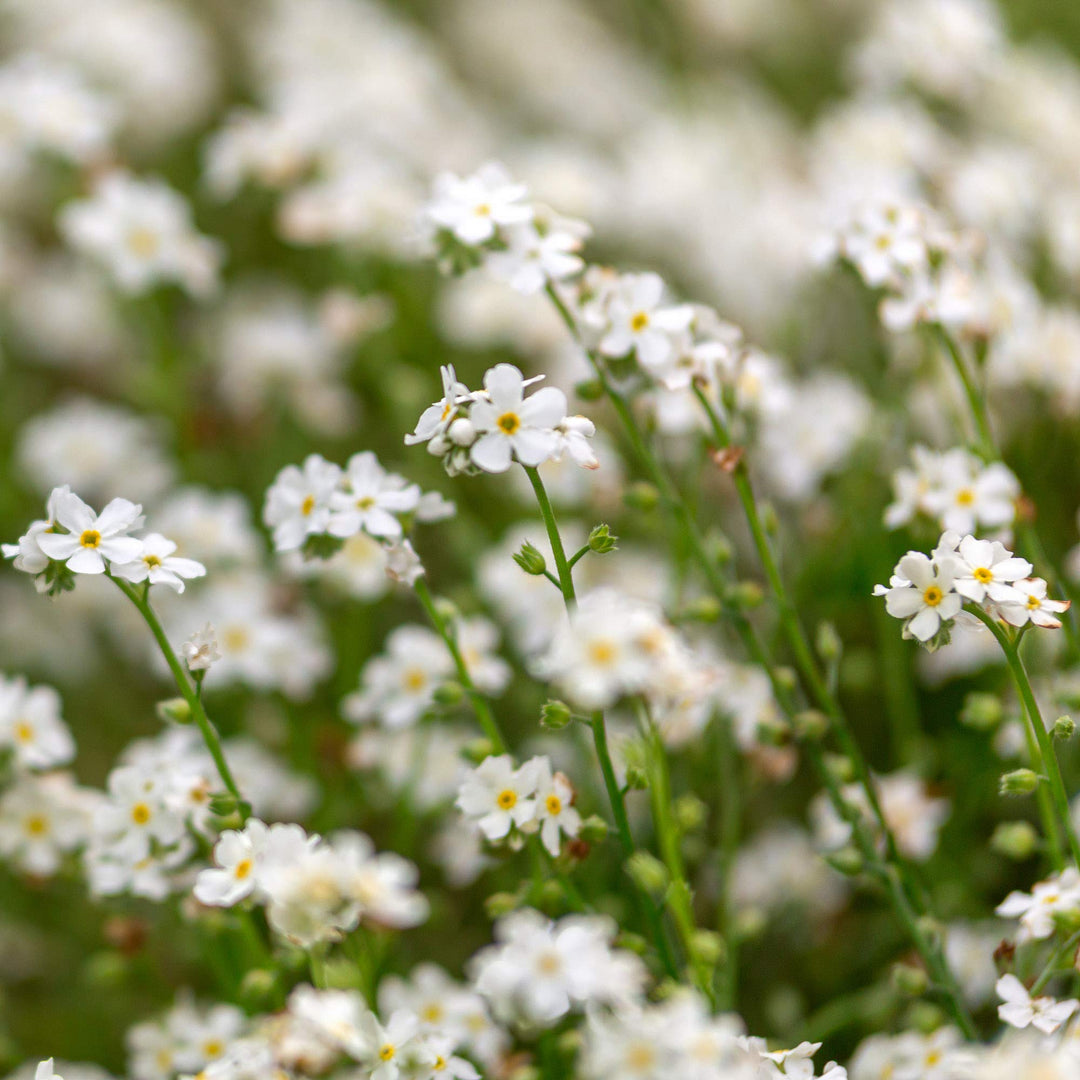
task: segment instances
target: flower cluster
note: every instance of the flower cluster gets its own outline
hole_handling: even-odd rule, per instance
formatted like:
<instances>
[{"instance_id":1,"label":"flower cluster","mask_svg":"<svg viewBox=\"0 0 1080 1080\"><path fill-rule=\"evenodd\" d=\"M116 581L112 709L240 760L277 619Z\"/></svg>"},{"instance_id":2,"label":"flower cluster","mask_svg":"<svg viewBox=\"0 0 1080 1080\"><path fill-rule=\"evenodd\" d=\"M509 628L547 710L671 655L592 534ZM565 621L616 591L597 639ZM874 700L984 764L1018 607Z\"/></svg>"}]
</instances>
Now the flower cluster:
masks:
<instances>
[{"instance_id":1,"label":"flower cluster","mask_svg":"<svg viewBox=\"0 0 1080 1080\"><path fill-rule=\"evenodd\" d=\"M517 367L502 362L485 373L483 391L471 391L457 379L453 367L442 367L443 397L423 412L413 433L404 437L407 445L425 443L429 453L441 459L449 475L471 472L503 473L516 461L529 468L567 456L582 468L596 468L599 464L588 442L595 432L594 424L583 416L567 416L567 396L555 387L544 387L527 396L524 391L538 379L526 380Z\"/></svg>"},{"instance_id":2,"label":"flower cluster","mask_svg":"<svg viewBox=\"0 0 1080 1080\"><path fill-rule=\"evenodd\" d=\"M582 822L581 815L574 806L575 793L567 777L553 768L548 757L535 757L516 768L510 755L487 757L462 780L456 804L471 824L490 842L508 841L520 845L522 837L539 832L541 842L553 858L559 856L563 838L572 839L578 835Z\"/></svg>"},{"instance_id":3,"label":"flower cluster","mask_svg":"<svg viewBox=\"0 0 1080 1080\"><path fill-rule=\"evenodd\" d=\"M175 555L177 545L156 532L139 538L131 535L144 527L142 507L122 498L111 500L99 514L65 486L54 489L48 500L46 519L35 521L17 543L3 545L3 556L13 559L15 568L33 576L38 591L54 593L73 588L75 574L96 575L106 574L134 584L165 585L179 593L184 591L185 581L206 575L205 567L194 560Z\"/></svg>"},{"instance_id":4,"label":"flower cluster","mask_svg":"<svg viewBox=\"0 0 1080 1080\"><path fill-rule=\"evenodd\" d=\"M222 834L214 848L215 867L200 872L194 888L195 898L209 906L232 907L249 896L265 907L270 926L292 944L308 949L319 942L338 940L364 921L387 927L413 927L427 918L428 904L415 889L418 874L412 864L392 853L377 854L370 839L362 833L344 830L327 839L308 834L297 824L268 825L253 817L241 831L230 830Z\"/></svg>"},{"instance_id":5,"label":"flower cluster","mask_svg":"<svg viewBox=\"0 0 1080 1080\"><path fill-rule=\"evenodd\" d=\"M947 643L949 626L961 617L965 604L976 606L990 618L1020 628L1030 625L1053 629L1061 628L1058 616L1068 609L1070 601L1050 598L1046 580L1031 576L1032 564L1015 556L998 541L977 540L974 536L945 531L931 555L910 551L895 567L888 586L877 585L874 594L884 596L888 614L904 621L903 635L923 643Z\"/></svg>"}]
</instances>

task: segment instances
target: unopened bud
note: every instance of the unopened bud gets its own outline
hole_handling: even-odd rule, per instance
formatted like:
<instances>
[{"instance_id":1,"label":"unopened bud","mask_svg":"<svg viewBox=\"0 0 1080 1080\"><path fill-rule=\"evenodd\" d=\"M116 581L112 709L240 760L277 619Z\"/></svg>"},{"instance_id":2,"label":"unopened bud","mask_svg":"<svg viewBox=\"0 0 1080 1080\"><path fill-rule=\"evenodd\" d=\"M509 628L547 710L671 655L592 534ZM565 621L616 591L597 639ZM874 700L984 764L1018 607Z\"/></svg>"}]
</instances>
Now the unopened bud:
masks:
<instances>
[{"instance_id":1,"label":"unopened bud","mask_svg":"<svg viewBox=\"0 0 1080 1080\"><path fill-rule=\"evenodd\" d=\"M779 747L787 745L791 742L792 734L792 729L784 718L776 714L766 713L760 717L756 726L756 736L758 741L766 745Z\"/></svg>"},{"instance_id":2,"label":"unopened bud","mask_svg":"<svg viewBox=\"0 0 1080 1080\"><path fill-rule=\"evenodd\" d=\"M261 1012L265 1011L270 1004L276 992L277 982L277 976L274 971L266 969L254 969L248 971L242 981L240 988L240 998L248 1007Z\"/></svg>"},{"instance_id":3,"label":"unopened bud","mask_svg":"<svg viewBox=\"0 0 1080 1080\"><path fill-rule=\"evenodd\" d=\"M1074 720L1070 716L1064 715L1057 718L1052 728L1051 732L1054 739L1060 741L1066 741L1072 738L1076 730L1076 725Z\"/></svg>"},{"instance_id":4,"label":"unopened bud","mask_svg":"<svg viewBox=\"0 0 1080 1080\"><path fill-rule=\"evenodd\" d=\"M463 688L458 682L451 680L438 685L433 694L433 698L436 703L443 706L453 706L458 704L464 699L465 693Z\"/></svg>"},{"instance_id":5,"label":"unopened bud","mask_svg":"<svg viewBox=\"0 0 1080 1080\"><path fill-rule=\"evenodd\" d=\"M734 555L734 549L729 539L722 534L713 534L708 539L708 552L711 559L716 565L724 566L731 562Z\"/></svg>"},{"instance_id":6,"label":"unopened bud","mask_svg":"<svg viewBox=\"0 0 1080 1080\"><path fill-rule=\"evenodd\" d=\"M981 692L971 692L965 698L959 716L961 723L975 730L988 732L994 730L1002 721L1004 714L1003 706L997 695Z\"/></svg>"},{"instance_id":7,"label":"unopened bud","mask_svg":"<svg viewBox=\"0 0 1080 1080\"><path fill-rule=\"evenodd\" d=\"M764 602L764 591L758 583L750 581L741 581L727 589L727 597L734 606L743 611L754 610Z\"/></svg>"},{"instance_id":8,"label":"unopened bud","mask_svg":"<svg viewBox=\"0 0 1080 1080\"><path fill-rule=\"evenodd\" d=\"M452 422L446 432L447 439L457 447L468 447L476 440L476 432L472 422L462 416Z\"/></svg>"},{"instance_id":9,"label":"unopened bud","mask_svg":"<svg viewBox=\"0 0 1080 1080\"><path fill-rule=\"evenodd\" d=\"M634 765L626 766L626 782L628 787L632 790L646 790L649 786L649 780L647 771L641 766Z\"/></svg>"},{"instance_id":10,"label":"unopened bud","mask_svg":"<svg viewBox=\"0 0 1080 1080\"><path fill-rule=\"evenodd\" d=\"M516 911L520 905L518 894L506 892L498 892L490 895L484 901L485 912L490 919L497 919Z\"/></svg>"},{"instance_id":11,"label":"unopened bud","mask_svg":"<svg viewBox=\"0 0 1080 1080\"><path fill-rule=\"evenodd\" d=\"M819 624L816 637L816 643L817 651L825 662L834 662L840 658L843 646L841 638L832 623L826 621Z\"/></svg>"},{"instance_id":12,"label":"unopened bud","mask_svg":"<svg viewBox=\"0 0 1080 1080\"><path fill-rule=\"evenodd\" d=\"M910 997L918 997L925 993L929 986L929 980L926 973L922 968L907 964L896 964L892 970L892 982L898 991Z\"/></svg>"},{"instance_id":13,"label":"unopened bud","mask_svg":"<svg viewBox=\"0 0 1080 1080\"><path fill-rule=\"evenodd\" d=\"M835 869L846 876L855 876L863 872L865 866L865 862L860 852L853 846L848 845L826 855L825 860Z\"/></svg>"},{"instance_id":14,"label":"unopened bud","mask_svg":"<svg viewBox=\"0 0 1080 1080\"><path fill-rule=\"evenodd\" d=\"M623 500L626 505L632 508L644 511L650 511L656 508L660 500L659 490L653 485L642 480L629 485L623 491Z\"/></svg>"},{"instance_id":15,"label":"unopened bud","mask_svg":"<svg viewBox=\"0 0 1080 1080\"><path fill-rule=\"evenodd\" d=\"M684 606L679 613L681 620L708 623L714 623L719 619L723 611L722 606L716 598L708 596L695 599Z\"/></svg>"},{"instance_id":16,"label":"unopened bud","mask_svg":"<svg viewBox=\"0 0 1080 1080\"><path fill-rule=\"evenodd\" d=\"M721 935L713 931L698 929L691 936L689 946L692 954L713 968L723 960L727 952L725 944Z\"/></svg>"},{"instance_id":17,"label":"unopened bud","mask_svg":"<svg viewBox=\"0 0 1080 1080\"><path fill-rule=\"evenodd\" d=\"M594 527L591 531L588 538L588 546L591 551L601 554L611 552L617 548L618 537L611 534L608 524L601 524Z\"/></svg>"},{"instance_id":18,"label":"unopened bud","mask_svg":"<svg viewBox=\"0 0 1080 1080\"><path fill-rule=\"evenodd\" d=\"M673 804L673 811L676 823L682 832L691 832L701 827L704 823L708 812L705 803L694 795L686 794L679 797Z\"/></svg>"},{"instance_id":19,"label":"unopened bud","mask_svg":"<svg viewBox=\"0 0 1080 1080\"><path fill-rule=\"evenodd\" d=\"M593 402L601 399L604 394L604 388L602 383L599 379L583 380L574 386L574 393L576 397L583 401Z\"/></svg>"},{"instance_id":20,"label":"unopened bud","mask_svg":"<svg viewBox=\"0 0 1080 1080\"><path fill-rule=\"evenodd\" d=\"M157 702L156 711L160 720L164 722L171 722L179 724L189 724L193 722L190 706L183 697L176 697Z\"/></svg>"},{"instance_id":21,"label":"unopened bud","mask_svg":"<svg viewBox=\"0 0 1080 1080\"><path fill-rule=\"evenodd\" d=\"M461 751L463 757L473 765L477 765L494 753L494 747L490 740L479 736L465 744Z\"/></svg>"},{"instance_id":22,"label":"unopened bud","mask_svg":"<svg viewBox=\"0 0 1080 1080\"><path fill-rule=\"evenodd\" d=\"M525 573L535 576L542 576L546 569L546 562L542 553L531 543L527 541L522 544L521 549L512 555L515 562Z\"/></svg>"},{"instance_id":23,"label":"unopened bud","mask_svg":"<svg viewBox=\"0 0 1080 1080\"><path fill-rule=\"evenodd\" d=\"M609 826L604 819L596 815L591 815L582 821L578 834L578 838L589 843L599 843L606 839L609 832Z\"/></svg>"},{"instance_id":24,"label":"unopened bud","mask_svg":"<svg viewBox=\"0 0 1080 1080\"><path fill-rule=\"evenodd\" d=\"M1018 861L1025 860L1035 854L1039 846L1040 839L1037 830L1028 822L1019 821L999 824L992 835L990 842L992 849L1009 858Z\"/></svg>"},{"instance_id":25,"label":"unopened bud","mask_svg":"<svg viewBox=\"0 0 1080 1080\"><path fill-rule=\"evenodd\" d=\"M1038 786L1040 776L1032 770L1027 768L1022 768L1003 774L1000 779L999 791L1002 796L1024 796L1032 794Z\"/></svg>"},{"instance_id":26,"label":"unopened bud","mask_svg":"<svg viewBox=\"0 0 1080 1080\"><path fill-rule=\"evenodd\" d=\"M669 884L669 875L667 869L661 861L647 852L639 850L632 855L626 864L626 869L630 877L643 891L656 898L662 896Z\"/></svg>"},{"instance_id":27,"label":"unopened bud","mask_svg":"<svg viewBox=\"0 0 1080 1080\"><path fill-rule=\"evenodd\" d=\"M780 666L775 669L774 673L774 677L777 683L781 688L790 692L795 690L798 683L798 678L794 669L788 666Z\"/></svg>"},{"instance_id":28,"label":"unopened bud","mask_svg":"<svg viewBox=\"0 0 1080 1080\"><path fill-rule=\"evenodd\" d=\"M543 727L549 730L560 730L566 727L572 722L573 716L571 709L564 702L556 700L549 700L542 706L540 722Z\"/></svg>"},{"instance_id":29,"label":"unopened bud","mask_svg":"<svg viewBox=\"0 0 1080 1080\"><path fill-rule=\"evenodd\" d=\"M819 741L825 737L829 728L829 721L825 714L817 710L809 709L799 712L794 718L794 728L796 735L800 740Z\"/></svg>"},{"instance_id":30,"label":"unopened bud","mask_svg":"<svg viewBox=\"0 0 1080 1080\"><path fill-rule=\"evenodd\" d=\"M824 755L824 764L837 784L842 786L851 782L854 776L854 768L850 758L841 754L831 753Z\"/></svg>"}]
</instances>

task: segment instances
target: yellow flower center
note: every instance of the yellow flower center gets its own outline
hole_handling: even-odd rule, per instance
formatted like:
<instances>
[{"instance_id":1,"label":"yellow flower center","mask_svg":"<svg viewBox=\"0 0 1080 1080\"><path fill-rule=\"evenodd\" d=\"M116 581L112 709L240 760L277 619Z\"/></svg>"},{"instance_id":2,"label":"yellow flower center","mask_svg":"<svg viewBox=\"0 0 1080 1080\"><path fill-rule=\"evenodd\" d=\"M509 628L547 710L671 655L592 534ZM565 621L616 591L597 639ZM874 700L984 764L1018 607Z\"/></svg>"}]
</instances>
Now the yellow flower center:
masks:
<instances>
[{"instance_id":1,"label":"yellow flower center","mask_svg":"<svg viewBox=\"0 0 1080 1080\"><path fill-rule=\"evenodd\" d=\"M961 506L969 506L973 504L975 500L975 492L970 488L964 488L957 492L955 498L957 504Z\"/></svg>"},{"instance_id":2,"label":"yellow flower center","mask_svg":"<svg viewBox=\"0 0 1080 1080\"><path fill-rule=\"evenodd\" d=\"M215 1058L221 1055L224 1049L223 1043L219 1040L215 1039L211 1039L204 1043L203 1048L204 1055L209 1058Z\"/></svg>"},{"instance_id":3,"label":"yellow flower center","mask_svg":"<svg viewBox=\"0 0 1080 1080\"><path fill-rule=\"evenodd\" d=\"M162 561L158 556L150 554L143 556L143 560L148 568L152 569L161 567Z\"/></svg>"},{"instance_id":4,"label":"yellow flower center","mask_svg":"<svg viewBox=\"0 0 1080 1080\"><path fill-rule=\"evenodd\" d=\"M309 516L312 512L315 506L316 501L314 496L310 494L304 498L300 508L300 511L303 516Z\"/></svg>"},{"instance_id":5,"label":"yellow flower center","mask_svg":"<svg viewBox=\"0 0 1080 1080\"><path fill-rule=\"evenodd\" d=\"M141 826L147 824L151 817L151 812L150 807L145 803L141 802L136 804L132 807L131 814L132 821L136 824Z\"/></svg>"},{"instance_id":6,"label":"yellow flower center","mask_svg":"<svg viewBox=\"0 0 1080 1080\"><path fill-rule=\"evenodd\" d=\"M17 742L26 743L31 742L34 736L34 728L30 723L24 720L19 720L14 727L14 736Z\"/></svg>"},{"instance_id":7,"label":"yellow flower center","mask_svg":"<svg viewBox=\"0 0 1080 1080\"><path fill-rule=\"evenodd\" d=\"M1032 610L1037 609L1040 605L1040 600L1036 596L1032 595L1026 600L1026 606L1028 610Z\"/></svg>"},{"instance_id":8,"label":"yellow flower center","mask_svg":"<svg viewBox=\"0 0 1080 1080\"><path fill-rule=\"evenodd\" d=\"M239 626L225 627L222 636L222 642L227 652L238 652L242 651L247 647L249 640L249 636L246 628Z\"/></svg>"},{"instance_id":9,"label":"yellow flower center","mask_svg":"<svg viewBox=\"0 0 1080 1080\"><path fill-rule=\"evenodd\" d=\"M648 1043L635 1043L628 1048L626 1055L626 1064L632 1071L645 1071L652 1068L656 1062L655 1050Z\"/></svg>"},{"instance_id":10,"label":"yellow flower center","mask_svg":"<svg viewBox=\"0 0 1080 1080\"><path fill-rule=\"evenodd\" d=\"M504 810L508 810L514 807L518 800L517 793L511 789L504 789L497 797L497 803L500 808Z\"/></svg>"},{"instance_id":11,"label":"yellow flower center","mask_svg":"<svg viewBox=\"0 0 1080 1080\"><path fill-rule=\"evenodd\" d=\"M447 1065L446 1059L441 1055L436 1055L435 1061L433 1065L434 1071L439 1072L443 1071Z\"/></svg>"},{"instance_id":12,"label":"yellow flower center","mask_svg":"<svg viewBox=\"0 0 1080 1080\"><path fill-rule=\"evenodd\" d=\"M393 1044L386 1043L379 1048L378 1055L381 1061L385 1062L392 1060L395 1056L396 1050Z\"/></svg>"},{"instance_id":13,"label":"yellow flower center","mask_svg":"<svg viewBox=\"0 0 1080 1080\"><path fill-rule=\"evenodd\" d=\"M649 324L649 317L647 313L640 311L633 315L630 321L631 329L635 332L642 332Z\"/></svg>"},{"instance_id":14,"label":"yellow flower center","mask_svg":"<svg viewBox=\"0 0 1080 1080\"><path fill-rule=\"evenodd\" d=\"M599 666L608 666L616 659L617 651L613 643L606 639L599 639L592 642L588 647L588 656L593 663Z\"/></svg>"},{"instance_id":15,"label":"yellow flower center","mask_svg":"<svg viewBox=\"0 0 1080 1080\"><path fill-rule=\"evenodd\" d=\"M49 824L47 818L42 815L30 815L24 821L24 827L25 831L28 835L37 837L45 835L49 832Z\"/></svg>"},{"instance_id":16,"label":"yellow flower center","mask_svg":"<svg viewBox=\"0 0 1080 1080\"><path fill-rule=\"evenodd\" d=\"M545 805L548 813L554 816L559 814L562 809L562 801L556 794L550 794L545 801Z\"/></svg>"},{"instance_id":17,"label":"yellow flower center","mask_svg":"<svg viewBox=\"0 0 1080 1080\"><path fill-rule=\"evenodd\" d=\"M154 255L159 247L159 237L151 230L144 227L137 227L130 231L127 238L129 248L132 253L142 258L148 258Z\"/></svg>"},{"instance_id":18,"label":"yellow flower center","mask_svg":"<svg viewBox=\"0 0 1080 1080\"><path fill-rule=\"evenodd\" d=\"M973 576L975 580L985 585L989 583L993 580L993 573L989 568L983 567L978 567L973 572Z\"/></svg>"},{"instance_id":19,"label":"yellow flower center","mask_svg":"<svg viewBox=\"0 0 1080 1080\"><path fill-rule=\"evenodd\" d=\"M562 967L561 959L558 954L552 951L548 951L540 955L538 960L537 967L542 974L549 975L553 975L559 972Z\"/></svg>"},{"instance_id":20,"label":"yellow flower center","mask_svg":"<svg viewBox=\"0 0 1080 1080\"><path fill-rule=\"evenodd\" d=\"M507 412L498 417L496 423L500 430L507 435L513 435L520 428L521 424L520 419L516 413L511 412Z\"/></svg>"},{"instance_id":21,"label":"yellow flower center","mask_svg":"<svg viewBox=\"0 0 1080 1080\"><path fill-rule=\"evenodd\" d=\"M365 510L372 508L375 504L375 498L369 495L357 499L356 506L358 509Z\"/></svg>"},{"instance_id":22,"label":"yellow flower center","mask_svg":"<svg viewBox=\"0 0 1080 1080\"><path fill-rule=\"evenodd\" d=\"M936 585L931 585L924 591L923 596L924 603L930 607L935 607L939 605L943 599L944 595L940 587Z\"/></svg>"},{"instance_id":23,"label":"yellow flower center","mask_svg":"<svg viewBox=\"0 0 1080 1080\"><path fill-rule=\"evenodd\" d=\"M406 689L413 692L418 692L426 686L427 682L427 677L424 671L418 668L411 668L406 670L403 676L403 684Z\"/></svg>"},{"instance_id":24,"label":"yellow flower center","mask_svg":"<svg viewBox=\"0 0 1080 1080\"><path fill-rule=\"evenodd\" d=\"M242 859L236 866L234 870L234 875L237 880L245 880L250 874L252 870L252 860L248 859Z\"/></svg>"},{"instance_id":25,"label":"yellow flower center","mask_svg":"<svg viewBox=\"0 0 1080 1080\"><path fill-rule=\"evenodd\" d=\"M422 1009L420 1014L422 1019L427 1023L434 1024L442 1020L444 1013L442 1006L437 1003L430 1003Z\"/></svg>"},{"instance_id":26,"label":"yellow flower center","mask_svg":"<svg viewBox=\"0 0 1080 1080\"><path fill-rule=\"evenodd\" d=\"M491 205L486 203L480 203L475 208L475 212L477 216L485 217L491 214Z\"/></svg>"},{"instance_id":27,"label":"yellow flower center","mask_svg":"<svg viewBox=\"0 0 1080 1080\"><path fill-rule=\"evenodd\" d=\"M82 547L90 549L96 549L100 544L102 539L101 534L98 530L92 529L87 529L82 532L79 541Z\"/></svg>"}]
</instances>

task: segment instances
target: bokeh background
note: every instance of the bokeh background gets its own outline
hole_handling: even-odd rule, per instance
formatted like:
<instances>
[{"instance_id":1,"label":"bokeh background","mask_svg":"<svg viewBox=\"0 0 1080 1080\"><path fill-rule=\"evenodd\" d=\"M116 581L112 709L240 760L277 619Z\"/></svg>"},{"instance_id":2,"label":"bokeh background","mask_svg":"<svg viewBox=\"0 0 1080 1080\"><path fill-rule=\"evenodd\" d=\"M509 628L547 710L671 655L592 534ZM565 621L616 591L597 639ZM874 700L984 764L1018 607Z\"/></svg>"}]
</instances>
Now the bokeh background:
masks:
<instances>
[{"instance_id":1,"label":"bokeh background","mask_svg":"<svg viewBox=\"0 0 1080 1080\"><path fill-rule=\"evenodd\" d=\"M996 822L1020 812L995 796L1001 761L986 738L955 722L971 689L1004 689L1004 673L982 652L916 656L868 596L904 549L931 536L888 533L881 522L892 474L914 441L953 446L951 400L921 339L888 340L875 321L875 299L848 274L816 265L814 243L859 196L918 195L990 236L1036 293L1035 314L988 362L1005 454L1035 505L1049 555L1065 562L1078 539L1080 362L1080 8L1070 0L446 0L379 4L371 1L3 0L0 11L6 66L31 53L74 67L113 104L117 131L107 156L78 166L29 153L0 125L0 537L15 540L54 484L69 481L92 502L123 494L160 509L181 485L241 494L254 521L277 470L316 451L337 462L361 448L459 504L459 517L418 542L435 587L471 612L491 605L476 585L481 556L532 510L512 479L448 480L433 460L400 441L438 390L438 366L451 361L472 385L492 362L509 359L570 389L583 373L551 311L481 279L445 282L420 254L415 217L434 174L500 158L549 204L593 223L592 259L660 271L678 294L713 305L780 361L800 404L763 441L754 466L783 523L785 564L809 626L830 619L846 644L840 687L872 764L883 772L914 763L953 811L925 875L939 908L958 921L984 910L1031 873L986 847ZM75 875L38 883L0 868L0 1069L36 1048L122 1070L124 1026L168 1002L180 984L206 991L213 960L180 916L138 900L92 905ZM323 790L305 820L313 830L344 823L370 831L381 847L416 842L432 821L402 813L376 780L350 767L339 703L392 627L420 616L410 598L383 591L380 573L342 589L275 568L261 534L252 564L273 609L305 622L301 639L326 656L321 675L300 688L211 687L211 710L226 734L252 733ZM825 1037L834 1056L904 1008L876 977L905 947L895 924L873 899L833 905L834 880L812 877L811 894L773 905L740 960L742 1009L752 1031ZM91 583L51 603L6 570L0 577L0 670L58 686L79 745L79 780L98 785L129 740L158 731L153 705L167 690L119 605ZM55 215L113 163L163 177L190 200L197 227L224 245L220 290L199 302L172 287L126 296L63 245ZM634 467L610 437L598 479L552 481L567 519L607 520L626 541L628 575L655 567L664 523L618 498ZM480 903L493 884L447 892L434 865L423 866L435 916L402 944L398 966L430 955L456 966L487 938ZM708 525L745 551L741 525L723 481L703 474L677 401L658 405L658 430ZM754 841L785 816L804 823L811 782L799 773L778 783L747 769L742 831L774 877L788 864ZM524 737L535 729L541 689L519 678L498 705L508 727ZM707 756L679 760L680 780L719 799ZM589 871L619 890L617 867L600 855ZM580 404L612 431L602 405Z\"/></svg>"}]
</instances>

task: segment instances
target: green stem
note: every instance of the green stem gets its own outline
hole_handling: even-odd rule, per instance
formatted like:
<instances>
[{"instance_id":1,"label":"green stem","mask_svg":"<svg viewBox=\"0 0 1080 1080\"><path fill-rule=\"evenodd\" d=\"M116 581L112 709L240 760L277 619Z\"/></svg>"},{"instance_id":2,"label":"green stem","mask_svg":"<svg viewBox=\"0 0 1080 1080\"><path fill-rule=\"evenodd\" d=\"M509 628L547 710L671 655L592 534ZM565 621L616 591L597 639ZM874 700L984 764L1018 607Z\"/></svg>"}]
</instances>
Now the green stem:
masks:
<instances>
[{"instance_id":1,"label":"green stem","mask_svg":"<svg viewBox=\"0 0 1080 1080\"><path fill-rule=\"evenodd\" d=\"M494 715L486 699L475 686L459 648L456 639L436 605L424 577L420 576L416 581L413 588L433 627L445 643L451 655L459 681L469 698L478 721L497 754L507 752L507 746Z\"/></svg>"},{"instance_id":2,"label":"green stem","mask_svg":"<svg viewBox=\"0 0 1080 1080\"><path fill-rule=\"evenodd\" d=\"M716 744L715 758L719 777L719 878L717 906L717 927L728 948L727 960L720 974L722 978L718 989L718 1005L724 1010L736 1009L738 986L737 938L732 923L730 888L730 877L739 845L741 829L740 812L740 784L739 761L730 718L725 715L715 715L712 725Z\"/></svg>"},{"instance_id":3,"label":"green stem","mask_svg":"<svg viewBox=\"0 0 1080 1080\"><path fill-rule=\"evenodd\" d=\"M1029 992L1033 997L1038 995L1057 971L1059 964L1080 945L1080 932L1077 932L1064 941L1053 953L1040 974L1032 985ZM1071 963L1067 970L1073 971Z\"/></svg>"},{"instance_id":4,"label":"green stem","mask_svg":"<svg viewBox=\"0 0 1080 1080\"><path fill-rule=\"evenodd\" d=\"M571 566L567 559L552 506L539 473L535 467L523 466L533 488L545 525L555 563L560 587L568 610L574 606L576 599Z\"/></svg>"},{"instance_id":5,"label":"green stem","mask_svg":"<svg viewBox=\"0 0 1080 1080\"><path fill-rule=\"evenodd\" d=\"M203 706L200 695L193 686L149 602L148 597L142 596L129 584L112 576L114 582L136 607L149 627L181 693L189 707L224 785L236 802L241 821L245 823L250 814L250 806L244 801L226 760L218 735Z\"/></svg>"},{"instance_id":6,"label":"green stem","mask_svg":"<svg viewBox=\"0 0 1080 1080\"><path fill-rule=\"evenodd\" d=\"M1022 700L1026 717L1038 746L1039 756L1037 764L1043 772L1074 863L1080 867L1080 843L1072 823L1068 797L1056 753L1045 725L1029 678L1019 652L1018 642L994 618L972 603L964 608L977 616L992 632L1003 650L1014 682Z\"/></svg>"}]
</instances>

